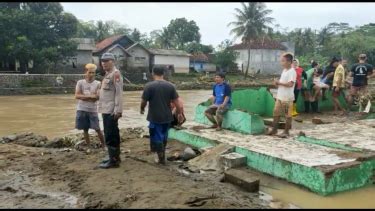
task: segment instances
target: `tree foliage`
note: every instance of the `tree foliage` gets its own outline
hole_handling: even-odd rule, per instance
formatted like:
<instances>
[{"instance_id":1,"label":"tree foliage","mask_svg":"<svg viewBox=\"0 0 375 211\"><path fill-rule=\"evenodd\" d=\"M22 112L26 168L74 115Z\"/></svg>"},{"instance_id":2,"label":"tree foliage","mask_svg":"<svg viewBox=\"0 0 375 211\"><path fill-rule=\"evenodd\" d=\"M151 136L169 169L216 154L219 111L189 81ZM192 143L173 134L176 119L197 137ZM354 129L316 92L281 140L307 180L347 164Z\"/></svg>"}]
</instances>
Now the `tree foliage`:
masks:
<instances>
[{"instance_id":1,"label":"tree foliage","mask_svg":"<svg viewBox=\"0 0 375 211\"><path fill-rule=\"evenodd\" d=\"M241 3L243 9L235 8L235 16L236 20L228 24L228 26L233 26L230 33L235 35L235 37L240 37L244 43L248 44L248 55L246 69L244 76L247 77L250 65L251 55L251 43L255 40L267 35L268 31L270 31L270 25L274 19L268 15L273 11L268 9L267 10L265 3L259 2L251 2L247 3Z\"/></svg>"},{"instance_id":2,"label":"tree foliage","mask_svg":"<svg viewBox=\"0 0 375 211\"><path fill-rule=\"evenodd\" d=\"M235 63L237 56L237 52L232 49L231 50L232 42L229 40L224 40L218 47L218 48L215 54L214 63L215 64L221 69L226 71L230 70L237 69L237 64Z\"/></svg>"},{"instance_id":3,"label":"tree foliage","mask_svg":"<svg viewBox=\"0 0 375 211\"><path fill-rule=\"evenodd\" d=\"M363 53L367 54L370 62L375 62L375 38L374 40L375 32L375 24L372 23L357 27L352 27L347 23L338 23L334 22L327 25L319 30L313 30L309 28L302 28L287 32L281 32L279 31L273 32L272 36L277 37L283 41L291 41L295 43L295 55L305 62L310 62L312 59L326 62L322 65L326 65L329 59L334 56L340 56L345 59L350 63L356 62L359 54ZM308 65L307 63L302 65Z\"/></svg>"},{"instance_id":4,"label":"tree foliage","mask_svg":"<svg viewBox=\"0 0 375 211\"><path fill-rule=\"evenodd\" d=\"M16 2L18 3L9 2L0 4L0 27L4 30L0 30L0 56L2 61L13 61L17 59L20 61L22 69L26 68L28 61L33 60L35 65L40 66L49 63L55 64L63 58L73 55L77 44L70 40L76 34L78 22L74 15L64 12L60 3L48 3Z\"/></svg>"},{"instance_id":5,"label":"tree foliage","mask_svg":"<svg viewBox=\"0 0 375 211\"><path fill-rule=\"evenodd\" d=\"M199 43L200 41L201 36L199 32L199 28L196 23L195 21L191 20L189 21L185 18L177 18L172 20L171 20L168 26L167 27L168 35L171 38L174 45L177 49L184 49L185 45L190 42L194 42L194 41Z\"/></svg>"}]
</instances>

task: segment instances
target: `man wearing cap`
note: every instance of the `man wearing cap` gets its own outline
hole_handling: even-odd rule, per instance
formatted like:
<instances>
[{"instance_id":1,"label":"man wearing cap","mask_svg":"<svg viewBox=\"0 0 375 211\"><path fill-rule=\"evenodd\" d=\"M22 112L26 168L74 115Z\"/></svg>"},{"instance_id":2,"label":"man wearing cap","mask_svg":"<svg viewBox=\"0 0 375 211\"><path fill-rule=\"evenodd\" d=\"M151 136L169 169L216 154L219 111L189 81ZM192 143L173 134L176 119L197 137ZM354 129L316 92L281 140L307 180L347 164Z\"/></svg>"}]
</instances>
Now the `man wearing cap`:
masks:
<instances>
[{"instance_id":1,"label":"man wearing cap","mask_svg":"<svg viewBox=\"0 0 375 211\"><path fill-rule=\"evenodd\" d=\"M350 93L348 96L348 105L351 106L353 102L353 97L358 96L360 92L364 93L367 92L368 78L373 77L374 75L373 69L374 69L372 65L366 62L367 58L366 54L360 54L358 58L359 62L355 64L351 67L351 71L350 76L353 77Z\"/></svg>"},{"instance_id":2,"label":"man wearing cap","mask_svg":"<svg viewBox=\"0 0 375 211\"><path fill-rule=\"evenodd\" d=\"M123 79L119 70L115 66L115 56L111 53L104 53L101 58L101 64L105 73L101 86L100 91L100 96L98 106L98 112L102 113L103 121L104 128L105 140L108 150L108 159L103 160L99 167L102 168L109 168L118 167L120 162L120 137L118 125L118 120L122 117L123 103L122 99L123 87Z\"/></svg>"}]
</instances>

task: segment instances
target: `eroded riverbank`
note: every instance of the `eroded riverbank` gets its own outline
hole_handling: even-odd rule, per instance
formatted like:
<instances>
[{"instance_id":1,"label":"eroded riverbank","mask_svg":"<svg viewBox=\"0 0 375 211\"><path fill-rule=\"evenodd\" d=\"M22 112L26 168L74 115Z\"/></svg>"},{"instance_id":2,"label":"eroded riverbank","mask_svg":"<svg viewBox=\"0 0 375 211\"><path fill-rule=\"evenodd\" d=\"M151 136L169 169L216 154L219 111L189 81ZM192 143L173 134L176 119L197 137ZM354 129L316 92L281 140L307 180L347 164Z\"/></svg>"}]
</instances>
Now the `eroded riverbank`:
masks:
<instances>
[{"instance_id":1,"label":"eroded riverbank","mask_svg":"<svg viewBox=\"0 0 375 211\"><path fill-rule=\"evenodd\" d=\"M33 148L10 144L0 145L0 149L2 178L8 178L12 175L28 175L33 180L36 174L45 174L45 177L38 176L50 190L40 190L54 193L61 192L63 197L69 198L67 193L79 198L80 196L70 191L69 183L73 187L82 182L79 177L90 178L91 182L78 186L78 190L89 184L95 186L94 180L99 181L106 175L100 172L92 170L104 155L99 151L92 153L76 152L70 151L60 152L53 149ZM17 132L32 131L38 134L45 135L50 138L76 132L74 128L75 109L75 98L71 95L45 95L41 96L0 96L0 137ZM273 196L275 201L272 206L286 206L291 203L303 208L375 208L375 201L371 199L375 193L374 186L326 197L319 196L295 185L261 174L261 190ZM149 153L147 140L137 139L126 145L122 148L132 150L132 144L139 144L139 150L126 159L128 164L122 171L113 170L118 176L112 175L108 178L114 178L119 181L137 178L141 180L150 180L156 183L149 174L153 172L166 178L177 174L168 170L160 171L153 167L145 172L139 174L133 173L133 168L140 170L146 166L140 165L144 162L131 159L138 156L143 159L148 159L152 164L153 157ZM124 116L120 122L120 127L129 127L147 126L146 117L139 114L139 107L140 91L124 92ZM193 91L179 91L180 95L184 98L186 115L188 120L192 120L195 106L209 97L212 91L207 90L195 90ZM17 206L22 207L22 200L34 206L30 201L38 202L40 208L51 204L37 200L45 198L49 200L60 200L44 194L33 196L28 201L21 195L28 194L21 191L19 201ZM149 195L153 189L142 189L140 181L135 187L141 197L144 193L149 199L141 199L145 202L150 203L152 197L158 197L158 195ZM303 124L314 126L311 122L312 116L307 116L301 124L293 122L296 128L301 129ZM319 117L328 121L344 121L338 117L323 114ZM98 186L83 192L98 198L95 192L101 193ZM128 184L117 182L118 194L124 192ZM141 206L140 202L132 205L120 202L120 206L127 206L132 207ZM128 198L116 198L120 200L132 201L133 195L129 194ZM71 206L62 200L59 206L64 207ZM157 188L168 188L167 182ZM61 166L62 169L52 170L55 166ZM104 185L109 185L108 180L104 179ZM61 174L66 174L66 177L55 177ZM187 189L192 188L184 184L182 187ZM40 166L48 167L45 172ZM234 193L239 190L236 189L229 193ZM70 173L75 171L85 173ZM181 192L171 192L176 195ZM80 170L81 165L86 166ZM79 201L78 206L83 206ZM179 187L177 182L175 188ZM103 198L104 201L109 199ZM177 179L173 181L181 181Z\"/></svg>"}]
</instances>

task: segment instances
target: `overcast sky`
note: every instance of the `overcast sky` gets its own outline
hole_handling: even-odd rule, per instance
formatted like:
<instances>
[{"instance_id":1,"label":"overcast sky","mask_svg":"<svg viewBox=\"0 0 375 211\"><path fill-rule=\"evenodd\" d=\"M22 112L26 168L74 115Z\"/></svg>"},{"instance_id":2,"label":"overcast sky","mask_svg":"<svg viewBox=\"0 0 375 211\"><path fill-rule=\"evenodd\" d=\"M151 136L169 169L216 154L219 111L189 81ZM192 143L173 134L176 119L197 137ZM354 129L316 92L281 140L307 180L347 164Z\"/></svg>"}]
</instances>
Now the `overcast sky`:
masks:
<instances>
[{"instance_id":1,"label":"overcast sky","mask_svg":"<svg viewBox=\"0 0 375 211\"><path fill-rule=\"evenodd\" d=\"M168 25L171 19L183 17L196 22L200 29L201 36L201 43L206 44L211 44L215 46L225 39L233 39L233 36L229 34L230 28L226 27L228 23L234 20L234 8L241 7L240 3L215 3L212 2L208 3L62 3L65 10L74 14L77 18L85 21L92 20L115 20L132 28L136 27L143 33L158 29ZM320 3L266 3L267 7L274 12L269 16L275 18L274 24L280 24L282 28L288 28L288 30L301 27L310 27L315 29L319 29L331 22L346 22L353 26L366 24L371 22L375 22L375 3Z\"/></svg>"}]
</instances>

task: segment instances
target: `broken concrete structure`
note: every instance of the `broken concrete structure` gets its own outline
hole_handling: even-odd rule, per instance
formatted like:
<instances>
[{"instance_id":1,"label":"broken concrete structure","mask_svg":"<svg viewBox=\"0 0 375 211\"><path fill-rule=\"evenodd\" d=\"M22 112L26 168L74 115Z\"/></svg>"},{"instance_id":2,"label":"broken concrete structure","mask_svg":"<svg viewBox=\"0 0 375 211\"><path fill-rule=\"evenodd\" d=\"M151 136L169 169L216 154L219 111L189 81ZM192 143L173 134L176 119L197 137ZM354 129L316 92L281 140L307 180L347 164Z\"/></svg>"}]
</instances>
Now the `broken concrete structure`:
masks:
<instances>
[{"instance_id":1,"label":"broken concrete structure","mask_svg":"<svg viewBox=\"0 0 375 211\"><path fill-rule=\"evenodd\" d=\"M197 122L187 122L184 126L189 129L181 130L170 129L169 137L193 146L200 148L225 144L233 146L235 152L245 156L247 166L255 170L280 178L307 188L312 191L322 195L327 195L350 190L370 185L374 182L375 158L375 120L360 120L347 123L335 123L319 125L315 128L304 131L303 136L299 135L298 131L292 130L289 138L283 139L272 136L259 135L264 127L263 117L272 116L273 100L271 94L264 89L257 90L243 90L233 92L233 109L226 114L223 127L229 130L218 131L207 128L208 122L203 115L203 111L208 104L203 103L197 106L195 120Z\"/></svg>"}]
</instances>

